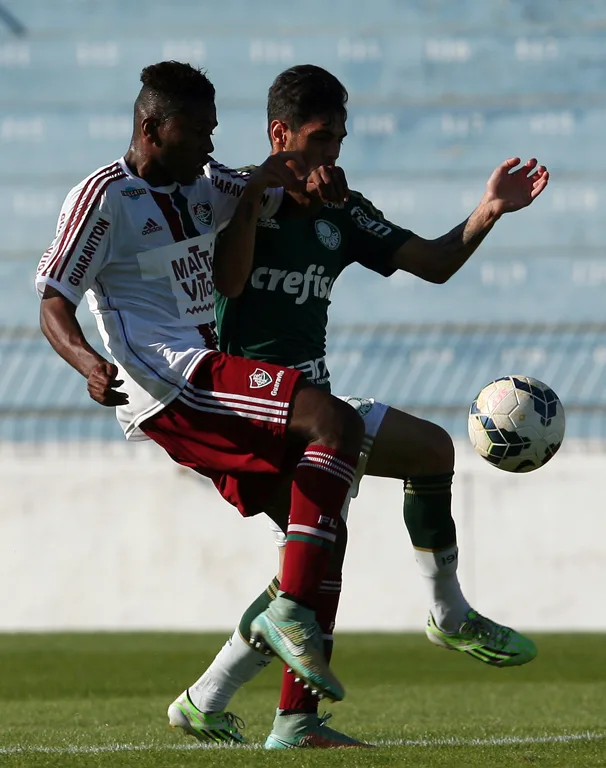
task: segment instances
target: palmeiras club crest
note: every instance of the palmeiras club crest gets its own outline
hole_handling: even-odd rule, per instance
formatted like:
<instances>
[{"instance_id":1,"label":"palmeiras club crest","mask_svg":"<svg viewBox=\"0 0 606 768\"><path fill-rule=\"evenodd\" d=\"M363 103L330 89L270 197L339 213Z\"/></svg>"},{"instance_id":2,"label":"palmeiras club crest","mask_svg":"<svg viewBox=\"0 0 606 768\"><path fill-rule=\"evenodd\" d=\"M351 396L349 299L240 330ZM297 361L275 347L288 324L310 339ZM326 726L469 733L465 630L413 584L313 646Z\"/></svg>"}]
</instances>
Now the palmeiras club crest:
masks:
<instances>
[{"instance_id":1,"label":"palmeiras club crest","mask_svg":"<svg viewBox=\"0 0 606 768\"><path fill-rule=\"evenodd\" d=\"M269 385L273 382L273 378L269 373L262 369L256 368L254 372L249 376L250 384L250 388L255 389L262 388Z\"/></svg>"},{"instance_id":2,"label":"palmeiras club crest","mask_svg":"<svg viewBox=\"0 0 606 768\"><path fill-rule=\"evenodd\" d=\"M198 203L193 204L192 209L193 213L197 220L204 226L210 227L213 223L213 210L210 202Z\"/></svg>"}]
</instances>

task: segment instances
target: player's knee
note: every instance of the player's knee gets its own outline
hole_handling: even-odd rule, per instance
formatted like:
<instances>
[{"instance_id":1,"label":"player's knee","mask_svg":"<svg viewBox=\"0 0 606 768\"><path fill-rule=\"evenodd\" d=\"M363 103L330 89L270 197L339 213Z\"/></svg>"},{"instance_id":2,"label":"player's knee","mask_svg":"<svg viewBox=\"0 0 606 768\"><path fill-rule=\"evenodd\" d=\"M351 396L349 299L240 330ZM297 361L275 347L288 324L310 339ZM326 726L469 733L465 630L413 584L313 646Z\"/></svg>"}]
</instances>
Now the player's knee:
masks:
<instances>
[{"instance_id":1,"label":"player's knee","mask_svg":"<svg viewBox=\"0 0 606 768\"><path fill-rule=\"evenodd\" d=\"M360 451L365 429L363 420L351 406L326 392L313 387L304 387L299 390L296 397L290 424L290 430L309 442L317 442L329 448L354 455Z\"/></svg>"},{"instance_id":2,"label":"player's knee","mask_svg":"<svg viewBox=\"0 0 606 768\"><path fill-rule=\"evenodd\" d=\"M431 473L446 473L454 470L455 454L454 444L448 432L438 425L432 424L427 443L426 452L427 470Z\"/></svg>"},{"instance_id":3,"label":"player's knee","mask_svg":"<svg viewBox=\"0 0 606 768\"><path fill-rule=\"evenodd\" d=\"M317 438L323 445L349 453L358 453L361 447L365 432L364 422L360 415L351 406L335 397L330 396L330 400L326 402L326 406L318 415L318 422L317 426L318 432Z\"/></svg>"}]
</instances>

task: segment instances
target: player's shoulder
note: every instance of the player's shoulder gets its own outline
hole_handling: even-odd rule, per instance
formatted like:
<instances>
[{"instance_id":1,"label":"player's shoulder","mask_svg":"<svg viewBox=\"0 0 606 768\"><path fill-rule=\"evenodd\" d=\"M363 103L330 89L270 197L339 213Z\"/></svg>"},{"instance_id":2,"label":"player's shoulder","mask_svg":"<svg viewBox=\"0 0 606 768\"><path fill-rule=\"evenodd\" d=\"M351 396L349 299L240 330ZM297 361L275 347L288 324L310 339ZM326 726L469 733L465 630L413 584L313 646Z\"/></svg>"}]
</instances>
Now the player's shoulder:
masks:
<instances>
[{"instance_id":1,"label":"player's shoulder","mask_svg":"<svg viewBox=\"0 0 606 768\"><path fill-rule=\"evenodd\" d=\"M232 168L214 160L210 160L204 167L204 177L211 180L216 187L216 180L228 181L245 184L250 174L250 170L244 169L238 169Z\"/></svg>"},{"instance_id":2,"label":"player's shoulder","mask_svg":"<svg viewBox=\"0 0 606 768\"><path fill-rule=\"evenodd\" d=\"M371 201L358 191L350 189L348 201L344 205L342 211L343 217L352 228L375 234L380 230L384 235L388 229L390 231L399 227L386 220L384 214Z\"/></svg>"},{"instance_id":3,"label":"player's shoulder","mask_svg":"<svg viewBox=\"0 0 606 768\"><path fill-rule=\"evenodd\" d=\"M65 206L71 207L75 206L89 208L96 206L107 207L110 200L121 194L127 196L131 195L135 196L146 191L142 188L140 193L134 187L129 192L129 178L119 161L114 161L95 170L68 191L65 201Z\"/></svg>"},{"instance_id":4,"label":"player's shoulder","mask_svg":"<svg viewBox=\"0 0 606 768\"><path fill-rule=\"evenodd\" d=\"M351 212L357 208L361 208L366 211L370 212L372 211L377 212L378 210L370 199L366 197L360 192L356 190L349 190L349 198L345 205L345 209L350 216Z\"/></svg>"}]
</instances>

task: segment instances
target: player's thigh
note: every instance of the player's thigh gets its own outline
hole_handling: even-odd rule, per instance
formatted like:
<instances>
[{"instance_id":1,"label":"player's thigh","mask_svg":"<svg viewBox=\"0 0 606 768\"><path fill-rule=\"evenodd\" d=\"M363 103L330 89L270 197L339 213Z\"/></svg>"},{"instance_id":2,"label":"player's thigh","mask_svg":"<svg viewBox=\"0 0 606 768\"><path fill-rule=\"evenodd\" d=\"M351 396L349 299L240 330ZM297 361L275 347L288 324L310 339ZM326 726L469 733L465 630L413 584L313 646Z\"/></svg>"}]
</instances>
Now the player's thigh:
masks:
<instances>
[{"instance_id":1,"label":"player's thigh","mask_svg":"<svg viewBox=\"0 0 606 768\"><path fill-rule=\"evenodd\" d=\"M292 405L288 428L289 435L296 439L308 442L319 442L324 446L337 449L358 451L362 443L364 428L362 419L340 399L326 391L306 383L298 382L292 400Z\"/></svg>"},{"instance_id":2,"label":"player's thigh","mask_svg":"<svg viewBox=\"0 0 606 768\"><path fill-rule=\"evenodd\" d=\"M181 395L141 425L141 429L152 439L164 448L175 461L213 479L224 498L247 515L261 511L273 495L287 468L296 463L303 451L287 434L288 416L293 395L301 376L300 372L218 353L204 357Z\"/></svg>"},{"instance_id":3,"label":"player's thigh","mask_svg":"<svg viewBox=\"0 0 606 768\"><path fill-rule=\"evenodd\" d=\"M404 479L410 476L439 474L451 472L454 466L454 449L451 438L445 430L435 424L392 407L388 407L378 430L366 465L365 474L374 476Z\"/></svg>"}]
</instances>

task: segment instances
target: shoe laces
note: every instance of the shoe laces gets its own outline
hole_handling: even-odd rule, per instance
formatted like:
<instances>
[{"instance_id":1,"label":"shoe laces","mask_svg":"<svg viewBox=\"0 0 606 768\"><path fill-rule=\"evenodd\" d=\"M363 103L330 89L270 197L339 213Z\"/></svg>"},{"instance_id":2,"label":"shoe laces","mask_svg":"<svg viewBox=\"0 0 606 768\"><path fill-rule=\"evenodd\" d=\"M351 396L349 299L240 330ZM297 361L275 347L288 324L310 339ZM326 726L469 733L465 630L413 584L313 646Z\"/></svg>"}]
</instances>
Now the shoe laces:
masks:
<instances>
[{"instance_id":1,"label":"shoe laces","mask_svg":"<svg viewBox=\"0 0 606 768\"><path fill-rule=\"evenodd\" d=\"M475 612L470 611L468 615L468 620L462 624L460 632L463 634L469 634L484 645L490 646L499 649L503 649L508 643L512 633L510 628L498 624Z\"/></svg>"},{"instance_id":2,"label":"shoe laces","mask_svg":"<svg viewBox=\"0 0 606 768\"><path fill-rule=\"evenodd\" d=\"M318 726L324 726L327 722L332 716L332 713L326 712L322 713L324 714L318 716Z\"/></svg>"},{"instance_id":3,"label":"shoe laces","mask_svg":"<svg viewBox=\"0 0 606 768\"><path fill-rule=\"evenodd\" d=\"M245 721L234 713L229 711L224 711L224 717L228 724L230 730L234 730L238 731L243 730L246 726Z\"/></svg>"}]
</instances>

